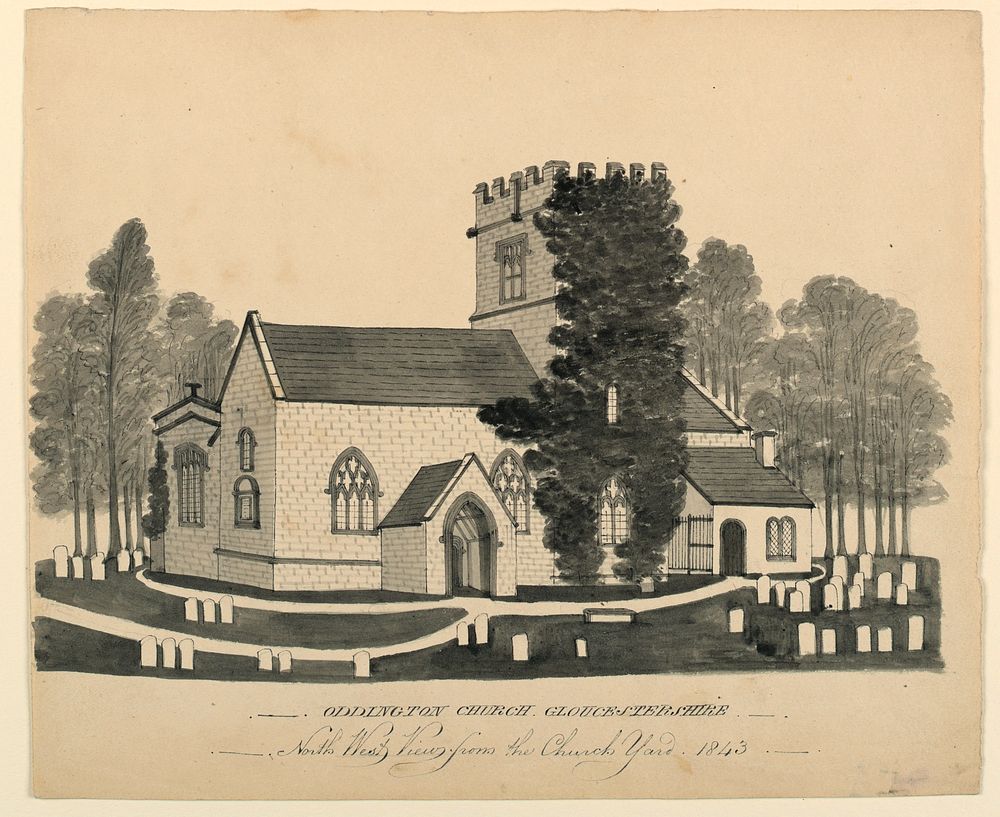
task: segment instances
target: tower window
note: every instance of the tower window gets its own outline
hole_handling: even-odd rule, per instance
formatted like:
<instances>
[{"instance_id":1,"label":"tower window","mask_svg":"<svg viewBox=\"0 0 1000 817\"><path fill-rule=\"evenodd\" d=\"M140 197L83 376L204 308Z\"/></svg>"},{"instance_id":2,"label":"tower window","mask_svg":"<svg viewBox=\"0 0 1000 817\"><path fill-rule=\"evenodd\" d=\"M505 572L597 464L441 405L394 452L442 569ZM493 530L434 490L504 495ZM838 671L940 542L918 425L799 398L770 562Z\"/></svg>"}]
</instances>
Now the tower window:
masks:
<instances>
[{"instance_id":1,"label":"tower window","mask_svg":"<svg viewBox=\"0 0 1000 817\"><path fill-rule=\"evenodd\" d=\"M499 264L500 278L500 303L525 299L525 269L527 250L527 235L523 234L512 238L497 242L496 249L496 260Z\"/></svg>"},{"instance_id":2,"label":"tower window","mask_svg":"<svg viewBox=\"0 0 1000 817\"><path fill-rule=\"evenodd\" d=\"M611 383L606 390L606 416L608 425L613 425L619 423L619 390L617 385Z\"/></svg>"}]
</instances>

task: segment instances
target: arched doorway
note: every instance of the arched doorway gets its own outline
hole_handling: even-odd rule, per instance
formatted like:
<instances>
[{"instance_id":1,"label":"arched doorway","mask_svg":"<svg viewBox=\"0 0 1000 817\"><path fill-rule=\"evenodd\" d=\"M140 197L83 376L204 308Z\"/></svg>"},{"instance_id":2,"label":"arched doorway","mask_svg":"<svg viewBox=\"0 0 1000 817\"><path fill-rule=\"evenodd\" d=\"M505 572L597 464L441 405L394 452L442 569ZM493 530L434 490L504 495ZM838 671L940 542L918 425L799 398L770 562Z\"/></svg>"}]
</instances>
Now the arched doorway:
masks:
<instances>
[{"instance_id":1,"label":"arched doorway","mask_svg":"<svg viewBox=\"0 0 1000 817\"><path fill-rule=\"evenodd\" d=\"M446 517L444 538L446 579L446 591L451 594L466 592L470 589L490 595L492 589L496 552L496 525L492 514L475 494L467 493L457 499Z\"/></svg>"},{"instance_id":2,"label":"arched doorway","mask_svg":"<svg viewBox=\"0 0 1000 817\"><path fill-rule=\"evenodd\" d=\"M721 547L720 558L720 574L728 576L741 576L746 574L746 529L740 521L730 519L723 523L720 530Z\"/></svg>"}]
</instances>

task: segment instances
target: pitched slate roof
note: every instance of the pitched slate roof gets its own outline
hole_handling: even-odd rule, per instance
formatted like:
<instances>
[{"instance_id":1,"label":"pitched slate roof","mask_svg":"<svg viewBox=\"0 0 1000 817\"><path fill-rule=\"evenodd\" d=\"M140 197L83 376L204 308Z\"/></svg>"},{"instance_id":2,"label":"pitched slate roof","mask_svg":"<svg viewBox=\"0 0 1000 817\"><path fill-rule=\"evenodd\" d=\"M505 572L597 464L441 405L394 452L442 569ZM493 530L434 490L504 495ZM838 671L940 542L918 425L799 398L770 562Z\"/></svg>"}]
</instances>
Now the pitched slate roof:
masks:
<instances>
[{"instance_id":1,"label":"pitched slate roof","mask_svg":"<svg viewBox=\"0 0 1000 817\"><path fill-rule=\"evenodd\" d=\"M681 410L689 431L716 432L730 432L749 429L749 424L727 408L723 402L712 396L710 392L698 382L695 376L685 370L682 375L687 384L682 394Z\"/></svg>"},{"instance_id":2,"label":"pitched slate roof","mask_svg":"<svg viewBox=\"0 0 1000 817\"><path fill-rule=\"evenodd\" d=\"M453 461L421 467L390 511L383 519L379 527L397 527L418 524L425 520L432 505L449 484L463 464L464 460Z\"/></svg>"},{"instance_id":3,"label":"pitched slate roof","mask_svg":"<svg viewBox=\"0 0 1000 817\"><path fill-rule=\"evenodd\" d=\"M753 449L748 447L720 448L693 447L688 449L689 463L684 473L688 479L705 497L711 504L754 505L785 507L814 507L814 503L794 486L778 468L764 468L757 460Z\"/></svg>"},{"instance_id":4,"label":"pitched slate roof","mask_svg":"<svg viewBox=\"0 0 1000 817\"><path fill-rule=\"evenodd\" d=\"M528 397L536 375L511 331L425 328L362 328L286 325L260 322L285 398L295 401L409 405L452 405L475 406L494 403L499 397Z\"/></svg>"}]
</instances>

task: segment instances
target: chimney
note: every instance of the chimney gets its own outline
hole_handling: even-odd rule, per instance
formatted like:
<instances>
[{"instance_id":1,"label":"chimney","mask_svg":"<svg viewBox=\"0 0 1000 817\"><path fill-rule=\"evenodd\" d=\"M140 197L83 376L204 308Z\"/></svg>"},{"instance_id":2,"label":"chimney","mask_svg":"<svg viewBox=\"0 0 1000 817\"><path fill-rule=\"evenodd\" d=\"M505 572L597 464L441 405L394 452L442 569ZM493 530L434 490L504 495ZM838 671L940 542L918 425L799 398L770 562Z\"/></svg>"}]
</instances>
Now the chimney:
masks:
<instances>
[{"instance_id":1,"label":"chimney","mask_svg":"<svg viewBox=\"0 0 1000 817\"><path fill-rule=\"evenodd\" d=\"M775 459L775 448L777 432L773 430L766 430L753 433L753 439L756 458L761 465L766 468L776 468Z\"/></svg>"},{"instance_id":2,"label":"chimney","mask_svg":"<svg viewBox=\"0 0 1000 817\"><path fill-rule=\"evenodd\" d=\"M190 390L189 398L198 398L198 391L202 386L202 384L194 382L188 382L183 385Z\"/></svg>"}]
</instances>

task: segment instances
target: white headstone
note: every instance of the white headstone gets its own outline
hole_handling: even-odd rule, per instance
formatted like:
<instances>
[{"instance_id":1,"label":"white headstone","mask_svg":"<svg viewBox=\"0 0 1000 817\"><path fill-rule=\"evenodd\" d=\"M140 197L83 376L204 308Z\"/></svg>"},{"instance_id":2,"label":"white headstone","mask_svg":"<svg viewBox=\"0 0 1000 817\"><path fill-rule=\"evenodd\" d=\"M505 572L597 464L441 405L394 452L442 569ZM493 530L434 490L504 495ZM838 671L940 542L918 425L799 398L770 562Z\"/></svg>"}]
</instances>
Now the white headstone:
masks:
<instances>
[{"instance_id":1,"label":"white headstone","mask_svg":"<svg viewBox=\"0 0 1000 817\"><path fill-rule=\"evenodd\" d=\"M91 557L90 558L91 575L92 580L99 581L106 579L105 565L103 559L103 554L98 553Z\"/></svg>"},{"instance_id":2,"label":"white headstone","mask_svg":"<svg viewBox=\"0 0 1000 817\"><path fill-rule=\"evenodd\" d=\"M886 600L891 599L893 587L893 578L891 572L882 572L877 579L877 598L880 600Z\"/></svg>"},{"instance_id":3,"label":"white headstone","mask_svg":"<svg viewBox=\"0 0 1000 817\"><path fill-rule=\"evenodd\" d=\"M896 596L895 600L897 605L902 606L906 606L908 603L908 597L909 589L906 584L899 584L896 588Z\"/></svg>"},{"instance_id":4,"label":"white headstone","mask_svg":"<svg viewBox=\"0 0 1000 817\"><path fill-rule=\"evenodd\" d=\"M849 577L848 560L845 555L839 555L834 558L833 565L833 575L841 577L846 582Z\"/></svg>"},{"instance_id":5,"label":"white headstone","mask_svg":"<svg viewBox=\"0 0 1000 817\"><path fill-rule=\"evenodd\" d=\"M845 579L839 575L835 575L830 578L829 583L835 586L839 589L841 596L843 596L846 586Z\"/></svg>"},{"instance_id":6,"label":"white headstone","mask_svg":"<svg viewBox=\"0 0 1000 817\"><path fill-rule=\"evenodd\" d=\"M489 618L487 614L483 613L476 616L474 620L474 629L475 645L488 644L488 628Z\"/></svg>"},{"instance_id":7,"label":"white headstone","mask_svg":"<svg viewBox=\"0 0 1000 817\"><path fill-rule=\"evenodd\" d=\"M53 557L55 569L55 576L58 578L69 578L69 552L67 547L63 545L58 545L53 550Z\"/></svg>"},{"instance_id":8,"label":"white headstone","mask_svg":"<svg viewBox=\"0 0 1000 817\"><path fill-rule=\"evenodd\" d=\"M786 583L783 581L778 581L773 584L773 592L776 606L781 607L785 607Z\"/></svg>"},{"instance_id":9,"label":"white headstone","mask_svg":"<svg viewBox=\"0 0 1000 817\"><path fill-rule=\"evenodd\" d=\"M816 634L815 625L811 622L801 622L798 626L798 654L801 656L810 656L816 654Z\"/></svg>"},{"instance_id":10,"label":"white headstone","mask_svg":"<svg viewBox=\"0 0 1000 817\"><path fill-rule=\"evenodd\" d=\"M869 553L859 555L859 573L863 574L865 578L871 580L874 576L873 556Z\"/></svg>"},{"instance_id":11,"label":"white headstone","mask_svg":"<svg viewBox=\"0 0 1000 817\"><path fill-rule=\"evenodd\" d=\"M144 668L157 667L157 642L155 636L149 635L140 640L140 666Z\"/></svg>"},{"instance_id":12,"label":"white headstone","mask_svg":"<svg viewBox=\"0 0 1000 817\"><path fill-rule=\"evenodd\" d=\"M193 640L188 638L180 641L178 647L180 658L180 669L185 670L194 670L194 645Z\"/></svg>"},{"instance_id":13,"label":"white headstone","mask_svg":"<svg viewBox=\"0 0 1000 817\"><path fill-rule=\"evenodd\" d=\"M799 613L808 612L805 595L799 590L795 590L789 594L789 611L792 613Z\"/></svg>"},{"instance_id":14,"label":"white headstone","mask_svg":"<svg viewBox=\"0 0 1000 817\"><path fill-rule=\"evenodd\" d=\"M129 572L131 568L131 558L129 552L122 548L117 555L117 572Z\"/></svg>"},{"instance_id":15,"label":"white headstone","mask_svg":"<svg viewBox=\"0 0 1000 817\"><path fill-rule=\"evenodd\" d=\"M291 652L287 650L283 650L278 653L279 673L292 673L292 657Z\"/></svg>"},{"instance_id":16,"label":"white headstone","mask_svg":"<svg viewBox=\"0 0 1000 817\"><path fill-rule=\"evenodd\" d=\"M856 630L857 652L862 653L870 653L872 650L872 635L870 625L859 625Z\"/></svg>"},{"instance_id":17,"label":"white headstone","mask_svg":"<svg viewBox=\"0 0 1000 817\"><path fill-rule=\"evenodd\" d=\"M640 582L640 593L654 593L654 583L652 577L643 577Z\"/></svg>"},{"instance_id":18,"label":"white headstone","mask_svg":"<svg viewBox=\"0 0 1000 817\"><path fill-rule=\"evenodd\" d=\"M217 619L217 612L215 599L203 599L203 619L205 623L216 623Z\"/></svg>"},{"instance_id":19,"label":"white headstone","mask_svg":"<svg viewBox=\"0 0 1000 817\"><path fill-rule=\"evenodd\" d=\"M456 626L456 632L457 644L460 646L469 646L469 623L466 621L461 621Z\"/></svg>"},{"instance_id":20,"label":"white headstone","mask_svg":"<svg viewBox=\"0 0 1000 817\"><path fill-rule=\"evenodd\" d=\"M168 637L163 640L162 645L162 665L164 669L177 669L176 642L174 638Z\"/></svg>"},{"instance_id":21,"label":"white headstone","mask_svg":"<svg viewBox=\"0 0 1000 817\"><path fill-rule=\"evenodd\" d=\"M265 648L257 651L258 671L262 671L271 672L273 668L273 655L271 649Z\"/></svg>"},{"instance_id":22,"label":"white headstone","mask_svg":"<svg viewBox=\"0 0 1000 817\"><path fill-rule=\"evenodd\" d=\"M761 575L756 582L757 604L766 604L770 603L771 591L771 581L769 575Z\"/></svg>"},{"instance_id":23,"label":"white headstone","mask_svg":"<svg viewBox=\"0 0 1000 817\"><path fill-rule=\"evenodd\" d=\"M82 556L72 556L72 570L74 579L81 579L85 578L84 571L84 561Z\"/></svg>"},{"instance_id":24,"label":"white headstone","mask_svg":"<svg viewBox=\"0 0 1000 817\"><path fill-rule=\"evenodd\" d=\"M890 627L880 627L877 631L877 648L878 652L891 652L893 648L893 635Z\"/></svg>"},{"instance_id":25,"label":"white headstone","mask_svg":"<svg viewBox=\"0 0 1000 817\"><path fill-rule=\"evenodd\" d=\"M184 605L185 615L185 619L188 621L193 621L197 622L199 619L199 606L197 598L187 598Z\"/></svg>"},{"instance_id":26,"label":"white headstone","mask_svg":"<svg viewBox=\"0 0 1000 817\"><path fill-rule=\"evenodd\" d=\"M519 662L523 662L528 660L528 636L524 633L519 633L512 636L512 642L513 660Z\"/></svg>"},{"instance_id":27,"label":"white headstone","mask_svg":"<svg viewBox=\"0 0 1000 817\"><path fill-rule=\"evenodd\" d=\"M842 598L840 588L834 584L826 584L823 588L823 610L829 610L838 611L842 610Z\"/></svg>"},{"instance_id":28,"label":"white headstone","mask_svg":"<svg viewBox=\"0 0 1000 817\"><path fill-rule=\"evenodd\" d=\"M370 654L366 651L359 651L353 655L354 673L354 677L359 678L366 678L370 677Z\"/></svg>"},{"instance_id":29,"label":"white headstone","mask_svg":"<svg viewBox=\"0 0 1000 817\"><path fill-rule=\"evenodd\" d=\"M135 567L141 567L144 563L145 554L143 548L138 548L133 551L133 555L134 563Z\"/></svg>"},{"instance_id":30,"label":"white headstone","mask_svg":"<svg viewBox=\"0 0 1000 817\"><path fill-rule=\"evenodd\" d=\"M729 610L728 615L728 632L742 634L744 630L744 624L745 614L742 607L738 607Z\"/></svg>"},{"instance_id":31,"label":"white headstone","mask_svg":"<svg viewBox=\"0 0 1000 817\"><path fill-rule=\"evenodd\" d=\"M848 608L852 610L861 608L862 604L862 595L860 585L852 585L848 590Z\"/></svg>"},{"instance_id":32,"label":"white headstone","mask_svg":"<svg viewBox=\"0 0 1000 817\"><path fill-rule=\"evenodd\" d=\"M797 580L794 586L795 590L803 594L807 601L807 608L811 595L811 583L805 579Z\"/></svg>"},{"instance_id":33,"label":"white headstone","mask_svg":"<svg viewBox=\"0 0 1000 817\"><path fill-rule=\"evenodd\" d=\"M902 583L907 585L911 589L916 589L917 586L916 563L910 561L906 561L901 563L901 579Z\"/></svg>"},{"instance_id":34,"label":"white headstone","mask_svg":"<svg viewBox=\"0 0 1000 817\"><path fill-rule=\"evenodd\" d=\"M923 616L913 615L908 617L908 650L922 650L924 647L924 620Z\"/></svg>"},{"instance_id":35,"label":"white headstone","mask_svg":"<svg viewBox=\"0 0 1000 817\"><path fill-rule=\"evenodd\" d=\"M584 637L575 639L576 656L579 658L588 658L588 646L587 641Z\"/></svg>"},{"instance_id":36,"label":"white headstone","mask_svg":"<svg viewBox=\"0 0 1000 817\"><path fill-rule=\"evenodd\" d=\"M831 628L826 628L821 631L821 654L828 655L836 654L836 630Z\"/></svg>"},{"instance_id":37,"label":"white headstone","mask_svg":"<svg viewBox=\"0 0 1000 817\"><path fill-rule=\"evenodd\" d=\"M232 596L227 595L220 598L219 609L220 622L224 624L232 624L234 621L234 605Z\"/></svg>"},{"instance_id":38,"label":"white headstone","mask_svg":"<svg viewBox=\"0 0 1000 817\"><path fill-rule=\"evenodd\" d=\"M866 575L859 572L855 574L853 578L853 582L852 586L858 587L862 598L865 596L865 583Z\"/></svg>"}]
</instances>

